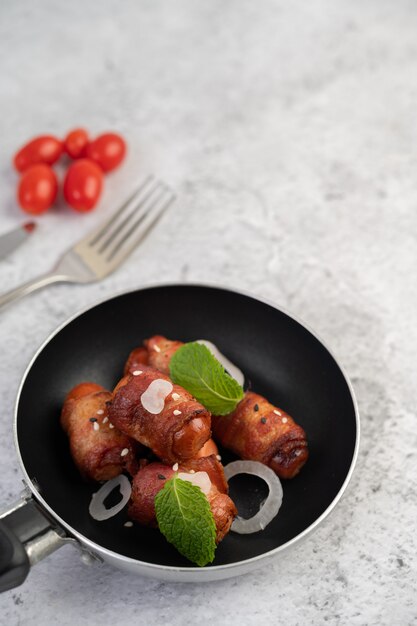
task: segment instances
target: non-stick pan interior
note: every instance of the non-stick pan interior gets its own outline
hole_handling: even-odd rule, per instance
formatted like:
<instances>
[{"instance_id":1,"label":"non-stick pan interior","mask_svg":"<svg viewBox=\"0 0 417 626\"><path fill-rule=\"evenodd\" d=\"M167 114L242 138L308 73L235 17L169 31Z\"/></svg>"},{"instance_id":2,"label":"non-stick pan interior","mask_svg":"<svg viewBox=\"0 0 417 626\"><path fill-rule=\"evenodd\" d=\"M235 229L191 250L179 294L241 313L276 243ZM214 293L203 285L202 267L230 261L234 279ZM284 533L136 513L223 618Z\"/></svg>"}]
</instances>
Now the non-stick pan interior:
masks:
<instances>
[{"instance_id":1,"label":"non-stick pan interior","mask_svg":"<svg viewBox=\"0 0 417 626\"><path fill-rule=\"evenodd\" d=\"M243 370L252 389L266 396L270 401L286 410L306 431L310 449L310 458L298 477L283 482L284 496L281 512L263 532L244 536L230 533L218 548L214 565L229 564L260 555L284 544L309 527L329 507L343 485L352 462L357 434L354 404L347 382L334 359L316 337L285 313L247 296L221 289L197 286L164 286L129 293L97 305L73 320L57 333L36 358L24 381L17 410L17 436L22 459L29 477L36 480L42 497L58 516L72 528L97 544L122 555L150 563L186 567L192 565L167 543L158 531L137 526L125 528L126 511L105 522L95 522L88 513L91 496L98 486L83 482L71 459L67 438L59 424L60 409L65 395L73 385L86 380L97 382L111 389L121 376L124 362L131 349L153 334L163 334L170 338L186 341L205 338L213 342ZM251 508L249 500L262 498L257 482L236 482L232 493L247 507ZM235 457L221 450L224 464Z\"/></svg>"}]
</instances>

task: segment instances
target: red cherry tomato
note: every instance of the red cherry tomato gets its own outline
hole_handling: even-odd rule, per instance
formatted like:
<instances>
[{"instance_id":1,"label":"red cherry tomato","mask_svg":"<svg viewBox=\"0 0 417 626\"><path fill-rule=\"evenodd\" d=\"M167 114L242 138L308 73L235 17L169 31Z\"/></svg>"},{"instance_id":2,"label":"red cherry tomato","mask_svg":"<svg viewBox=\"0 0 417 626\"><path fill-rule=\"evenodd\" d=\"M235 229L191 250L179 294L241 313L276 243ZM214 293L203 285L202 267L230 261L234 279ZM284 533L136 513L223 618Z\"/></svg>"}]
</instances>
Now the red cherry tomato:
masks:
<instances>
[{"instance_id":1,"label":"red cherry tomato","mask_svg":"<svg viewBox=\"0 0 417 626\"><path fill-rule=\"evenodd\" d=\"M81 128L77 128L69 132L64 141L64 148L66 152L71 158L76 159L81 158L84 154L85 149L88 143L88 136L87 131Z\"/></svg>"},{"instance_id":2,"label":"red cherry tomato","mask_svg":"<svg viewBox=\"0 0 417 626\"><path fill-rule=\"evenodd\" d=\"M63 191L66 202L77 211L82 212L87 212L94 208L101 194L103 182L103 173L96 163L88 159L83 158L78 160L71 164L66 174Z\"/></svg>"},{"instance_id":3,"label":"red cherry tomato","mask_svg":"<svg viewBox=\"0 0 417 626\"><path fill-rule=\"evenodd\" d=\"M63 150L63 143L53 136L45 135L33 139L22 147L16 154L14 158L14 165L17 171L22 172L26 170L30 166L39 163L43 163L51 165L57 161L61 155Z\"/></svg>"},{"instance_id":4,"label":"red cherry tomato","mask_svg":"<svg viewBox=\"0 0 417 626\"><path fill-rule=\"evenodd\" d=\"M31 165L23 174L18 185L18 201L23 210L28 213L36 215L42 214L52 205L56 198L58 190L58 185L57 178L53 170L48 165L42 164Z\"/></svg>"},{"instance_id":5,"label":"red cherry tomato","mask_svg":"<svg viewBox=\"0 0 417 626\"><path fill-rule=\"evenodd\" d=\"M120 135L113 133L104 133L86 146L86 156L96 162L104 172L108 172L118 167L125 157L126 149L126 144L124 140Z\"/></svg>"}]
</instances>

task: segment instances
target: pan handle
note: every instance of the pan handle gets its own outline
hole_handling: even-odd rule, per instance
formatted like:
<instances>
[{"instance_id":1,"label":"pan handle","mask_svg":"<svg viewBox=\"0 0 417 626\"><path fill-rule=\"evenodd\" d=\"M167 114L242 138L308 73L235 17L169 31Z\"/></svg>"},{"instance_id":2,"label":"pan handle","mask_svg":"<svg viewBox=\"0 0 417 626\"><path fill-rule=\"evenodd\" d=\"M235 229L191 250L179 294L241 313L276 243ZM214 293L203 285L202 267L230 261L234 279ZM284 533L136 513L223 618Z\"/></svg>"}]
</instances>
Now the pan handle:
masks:
<instances>
[{"instance_id":1,"label":"pan handle","mask_svg":"<svg viewBox=\"0 0 417 626\"><path fill-rule=\"evenodd\" d=\"M54 524L38 506L33 498L24 492L20 500L4 511L0 513L0 592L6 591L22 584L28 575L31 566L43 559L69 541L75 541L66 536L62 529L57 528Z\"/></svg>"},{"instance_id":2,"label":"pan handle","mask_svg":"<svg viewBox=\"0 0 417 626\"><path fill-rule=\"evenodd\" d=\"M18 586L23 583L27 576L30 568L29 559L23 545L13 532L9 530L6 524L0 521L0 592L5 591Z\"/></svg>"}]
</instances>

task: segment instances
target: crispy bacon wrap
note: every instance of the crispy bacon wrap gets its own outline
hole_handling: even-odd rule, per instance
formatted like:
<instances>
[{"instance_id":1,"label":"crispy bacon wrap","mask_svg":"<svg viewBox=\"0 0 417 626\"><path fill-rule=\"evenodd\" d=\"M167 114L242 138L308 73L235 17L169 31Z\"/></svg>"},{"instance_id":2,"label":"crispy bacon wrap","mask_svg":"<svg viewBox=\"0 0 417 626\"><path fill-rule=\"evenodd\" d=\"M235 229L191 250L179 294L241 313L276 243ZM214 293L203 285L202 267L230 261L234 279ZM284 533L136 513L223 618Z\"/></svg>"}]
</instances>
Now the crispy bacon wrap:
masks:
<instances>
[{"instance_id":1,"label":"crispy bacon wrap","mask_svg":"<svg viewBox=\"0 0 417 626\"><path fill-rule=\"evenodd\" d=\"M308 450L305 432L286 412L272 405L263 397L249 390L233 412L225 416L212 416L214 438L223 446L236 454L243 459L259 461L271 467L280 478L292 478L298 473L307 460L308 456Z\"/></svg>"},{"instance_id":2,"label":"crispy bacon wrap","mask_svg":"<svg viewBox=\"0 0 417 626\"><path fill-rule=\"evenodd\" d=\"M215 456L218 455L218 449L216 444L213 439L209 439L198 452L196 456L196 458L210 456L214 454Z\"/></svg>"},{"instance_id":3,"label":"crispy bacon wrap","mask_svg":"<svg viewBox=\"0 0 417 626\"><path fill-rule=\"evenodd\" d=\"M109 417L112 423L125 433L149 448L166 463L173 463L194 457L211 435L211 414L184 389L176 384L172 385L172 389L165 398L162 410L158 413L152 413L147 410L142 403L142 394L147 391L153 381L159 380L170 381L168 377L155 368L145 365L141 365L141 373L137 375L129 375L123 378L115 388L112 401L109 407Z\"/></svg>"},{"instance_id":4,"label":"crispy bacon wrap","mask_svg":"<svg viewBox=\"0 0 417 626\"><path fill-rule=\"evenodd\" d=\"M144 345L146 346L148 353L148 362L151 366L168 375L170 374L169 365L171 358L176 351L184 344L180 341L172 341L161 335L156 335L144 341Z\"/></svg>"},{"instance_id":5,"label":"crispy bacon wrap","mask_svg":"<svg viewBox=\"0 0 417 626\"><path fill-rule=\"evenodd\" d=\"M124 369L124 376L131 374L135 371L140 371L142 364L148 364L148 352L146 347L140 346L131 351L125 364Z\"/></svg>"},{"instance_id":6,"label":"crispy bacon wrap","mask_svg":"<svg viewBox=\"0 0 417 626\"><path fill-rule=\"evenodd\" d=\"M113 395L98 384L92 383L82 383L72 389L66 397L61 414L61 425L69 438L71 455L81 474L88 480L105 481L117 476L126 470L133 475L137 470L137 463L135 457L137 444L116 428L112 428L108 416L108 403Z\"/></svg>"},{"instance_id":7,"label":"crispy bacon wrap","mask_svg":"<svg viewBox=\"0 0 417 626\"><path fill-rule=\"evenodd\" d=\"M211 456L187 461L179 466L179 472L190 473L190 470L207 473L211 482L211 487L209 492L206 496L209 502L216 526L216 542L219 543L229 531L232 523L237 513L236 507L231 499L227 494L228 488L221 463L216 459L215 454ZM174 471L171 466L156 462L145 466L135 476L132 485L132 491L128 511L129 517L143 525L150 526L157 526L154 501L156 494L161 490L167 480L172 478Z\"/></svg>"}]
</instances>

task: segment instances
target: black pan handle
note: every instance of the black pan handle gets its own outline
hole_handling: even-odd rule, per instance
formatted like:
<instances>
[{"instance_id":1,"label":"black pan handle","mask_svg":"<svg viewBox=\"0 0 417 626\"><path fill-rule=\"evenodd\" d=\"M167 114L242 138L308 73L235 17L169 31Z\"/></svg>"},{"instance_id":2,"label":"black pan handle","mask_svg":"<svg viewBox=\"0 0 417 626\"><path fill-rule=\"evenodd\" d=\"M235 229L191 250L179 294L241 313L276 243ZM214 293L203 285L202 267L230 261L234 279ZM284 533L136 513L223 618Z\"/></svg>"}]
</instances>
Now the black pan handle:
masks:
<instances>
[{"instance_id":1,"label":"black pan handle","mask_svg":"<svg viewBox=\"0 0 417 626\"><path fill-rule=\"evenodd\" d=\"M0 592L6 591L22 584L28 575L30 567L29 558L22 543L16 535L4 523L0 521Z\"/></svg>"},{"instance_id":2,"label":"black pan handle","mask_svg":"<svg viewBox=\"0 0 417 626\"><path fill-rule=\"evenodd\" d=\"M53 522L33 499L25 493L18 502L13 505L6 511L0 513L0 592L6 591L22 584L28 575L31 566L35 564L69 541L69 539Z\"/></svg>"}]
</instances>

